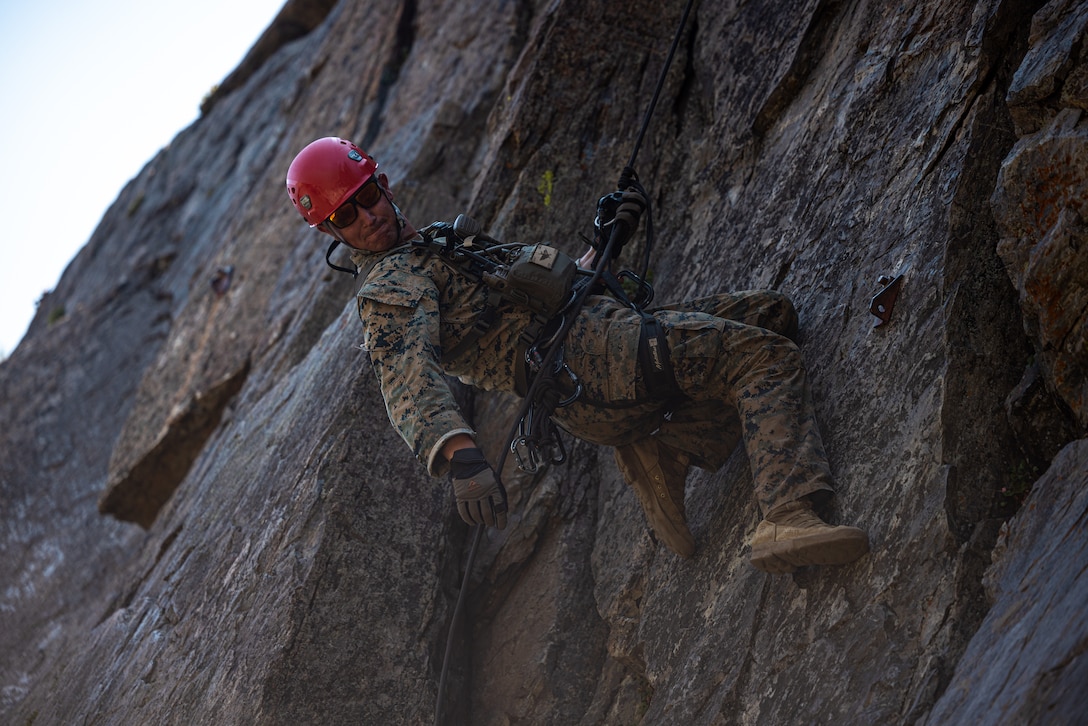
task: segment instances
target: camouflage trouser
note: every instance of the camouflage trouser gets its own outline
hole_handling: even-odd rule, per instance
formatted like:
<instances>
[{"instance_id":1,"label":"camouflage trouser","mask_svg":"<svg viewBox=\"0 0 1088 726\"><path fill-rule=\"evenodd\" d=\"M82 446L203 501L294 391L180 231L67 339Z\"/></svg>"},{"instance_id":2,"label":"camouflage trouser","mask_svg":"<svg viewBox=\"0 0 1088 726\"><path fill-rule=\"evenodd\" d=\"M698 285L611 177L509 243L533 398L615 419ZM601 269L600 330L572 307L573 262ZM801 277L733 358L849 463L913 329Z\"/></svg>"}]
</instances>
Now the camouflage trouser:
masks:
<instances>
[{"instance_id":1,"label":"camouflage trouser","mask_svg":"<svg viewBox=\"0 0 1088 726\"><path fill-rule=\"evenodd\" d=\"M819 492L831 492L832 479L810 401L805 372L799 350L791 339L797 332L797 315L789 299L773 290L722 294L650 310L665 328L677 385L685 398L669 403L651 395L636 363L641 319L609 298L592 298L574 325L566 342L566 361L581 382L585 392L573 405L557 410L554 419L574 436L595 443L623 448L653 435L659 450L682 452L675 457L712 472L722 467L738 443L743 440L753 477L756 497L764 514L778 504Z\"/></svg>"}]
</instances>

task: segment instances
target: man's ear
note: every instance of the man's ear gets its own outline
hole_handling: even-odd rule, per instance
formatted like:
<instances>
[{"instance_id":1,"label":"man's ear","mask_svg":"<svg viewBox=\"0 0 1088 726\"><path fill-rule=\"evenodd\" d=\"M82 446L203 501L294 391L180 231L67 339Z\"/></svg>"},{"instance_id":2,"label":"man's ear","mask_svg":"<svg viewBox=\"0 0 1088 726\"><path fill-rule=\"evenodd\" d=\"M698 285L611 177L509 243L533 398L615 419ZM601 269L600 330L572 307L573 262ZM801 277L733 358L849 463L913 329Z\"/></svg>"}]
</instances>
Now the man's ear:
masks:
<instances>
[{"instance_id":1,"label":"man's ear","mask_svg":"<svg viewBox=\"0 0 1088 726\"><path fill-rule=\"evenodd\" d=\"M390 201L392 201L394 197L389 182L387 175L383 172L377 172L377 181Z\"/></svg>"},{"instance_id":2,"label":"man's ear","mask_svg":"<svg viewBox=\"0 0 1088 726\"><path fill-rule=\"evenodd\" d=\"M327 227L326 222L321 222L314 228L327 235L336 237Z\"/></svg>"}]
</instances>

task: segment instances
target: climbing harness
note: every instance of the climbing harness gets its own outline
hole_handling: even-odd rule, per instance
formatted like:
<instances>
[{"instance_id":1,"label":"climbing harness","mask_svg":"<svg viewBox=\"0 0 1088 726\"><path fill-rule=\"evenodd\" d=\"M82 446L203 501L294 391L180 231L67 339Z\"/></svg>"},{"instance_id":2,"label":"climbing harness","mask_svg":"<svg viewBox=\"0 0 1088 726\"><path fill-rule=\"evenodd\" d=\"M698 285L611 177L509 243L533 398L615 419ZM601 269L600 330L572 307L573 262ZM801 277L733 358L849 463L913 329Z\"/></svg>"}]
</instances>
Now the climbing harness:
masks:
<instances>
[{"instance_id":1,"label":"climbing harness","mask_svg":"<svg viewBox=\"0 0 1088 726\"><path fill-rule=\"evenodd\" d=\"M639 346L639 357L648 386L671 396L678 394L669 359L664 332L659 322L641 309L653 298L652 288L645 282L653 240L652 211L648 196L638 181L634 165L695 0L687 0L650 103L643 118L630 159L621 173L618 184L619 196L614 193L599 201L595 225L600 235L596 244L601 245L592 275L580 284L572 284L572 296L560 310L565 313L543 346L538 343L527 350L527 362L536 372L525 393L505 448L494 470L500 478L508 453L512 452L532 471L542 463L541 448L558 441L558 463L566 459L562 441L550 417L555 408L573 402L582 392L576 376L563 362L563 343L587 297L604 279L611 290L623 290L616 276L606 272L606 268L633 233L638 219L637 210L625 205L624 192L634 187L646 204L646 241L643 264L639 275L620 273L634 283L639 292L633 303L625 293L621 299L639 313L643 322ZM441 726L450 657L475 559L485 526L477 523L466 563L461 587L450 623L439 683L434 723ZM560 372L567 374L574 387L574 394L560 400L556 380ZM462 231L479 231L469 229L471 225L463 225Z\"/></svg>"},{"instance_id":2,"label":"climbing harness","mask_svg":"<svg viewBox=\"0 0 1088 726\"><path fill-rule=\"evenodd\" d=\"M488 291L485 305L464 337L441 357L446 361L453 361L476 347L477 343L501 317L500 305L510 303L532 312L529 323L519 336L515 353L515 391L530 402L519 416L517 430L508 440L508 451L515 454L519 468L528 473L536 473L545 462L560 464L566 460L566 451L557 427L550 419L552 412L578 400L583 386L563 358L562 337L580 308L581 292L588 284L589 271L580 270L572 258L549 245L504 244L479 232L479 223L465 215L459 215L453 224L439 222L424 228L412 244L433 254L460 274L483 284ZM562 396L555 383L562 376L570 393ZM547 356L554 349L554 357Z\"/></svg>"}]
</instances>

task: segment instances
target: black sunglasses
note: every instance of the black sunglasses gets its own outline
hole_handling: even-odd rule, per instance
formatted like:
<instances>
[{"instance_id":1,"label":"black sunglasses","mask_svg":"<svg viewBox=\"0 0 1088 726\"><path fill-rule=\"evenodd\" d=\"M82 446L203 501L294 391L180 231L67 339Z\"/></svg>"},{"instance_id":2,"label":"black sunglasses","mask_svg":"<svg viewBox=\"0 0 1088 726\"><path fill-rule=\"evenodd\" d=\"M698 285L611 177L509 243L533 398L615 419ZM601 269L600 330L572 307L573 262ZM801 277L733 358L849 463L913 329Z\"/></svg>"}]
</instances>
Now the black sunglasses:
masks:
<instances>
[{"instance_id":1,"label":"black sunglasses","mask_svg":"<svg viewBox=\"0 0 1088 726\"><path fill-rule=\"evenodd\" d=\"M382 196L382 190L376 178L372 176L343 204L327 217L327 222L335 228L343 229L355 222L358 217L358 207L369 209L379 202Z\"/></svg>"}]
</instances>

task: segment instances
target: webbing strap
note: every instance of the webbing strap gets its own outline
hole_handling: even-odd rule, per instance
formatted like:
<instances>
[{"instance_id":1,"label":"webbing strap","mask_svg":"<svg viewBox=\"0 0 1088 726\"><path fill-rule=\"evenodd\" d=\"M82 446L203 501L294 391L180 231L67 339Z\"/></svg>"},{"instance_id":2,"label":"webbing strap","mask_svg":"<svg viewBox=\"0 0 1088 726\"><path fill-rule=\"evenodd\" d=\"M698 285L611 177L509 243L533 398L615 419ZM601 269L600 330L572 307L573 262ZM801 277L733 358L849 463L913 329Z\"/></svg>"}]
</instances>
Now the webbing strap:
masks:
<instances>
[{"instance_id":1,"label":"webbing strap","mask_svg":"<svg viewBox=\"0 0 1088 726\"><path fill-rule=\"evenodd\" d=\"M670 352L664 327L653 315L642 312L640 334L638 349L638 363L648 390L651 396L672 400L685 397L677 383L670 356Z\"/></svg>"},{"instance_id":2,"label":"webbing strap","mask_svg":"<svg viewBox=\"0 0 1088 726\"><path fill-rule=\"evenodd\" d=\"M640 334L638 346L638 365L650 395L666 400L685 398L676 381L675 374L671 361L670 352L664 327L652 314L646 312L631 302L617 277L607 270L600 278L612 295L638 313L641 318Z\"/></svg>"}]
</instances>

